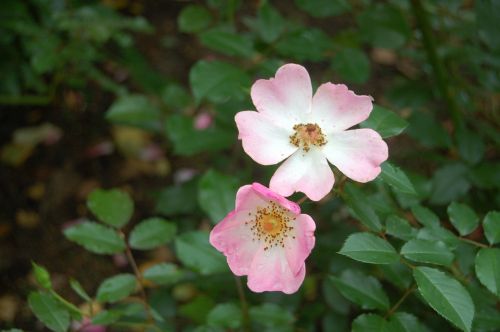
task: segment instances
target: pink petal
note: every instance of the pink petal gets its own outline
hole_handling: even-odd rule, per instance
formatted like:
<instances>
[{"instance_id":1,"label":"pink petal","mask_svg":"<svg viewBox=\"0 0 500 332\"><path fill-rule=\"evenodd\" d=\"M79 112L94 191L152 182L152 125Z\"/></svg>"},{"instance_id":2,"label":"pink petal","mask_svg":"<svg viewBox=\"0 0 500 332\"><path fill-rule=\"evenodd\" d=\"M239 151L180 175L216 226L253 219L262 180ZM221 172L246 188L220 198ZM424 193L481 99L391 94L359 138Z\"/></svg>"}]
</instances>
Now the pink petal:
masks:
<instances>
[{"instance_id":1,"label":"pink petal","mask_svg":"<svg viewBox=\"0 0 500 332\"><path fill-rule=\"evenodd\" d=\"M251 94L252 99L255 106L258 111L288 128L292 128L294 124L301 123L305 114L310 112L312 95L312 89L309 74L305 68L296 64L286 64L278 69L274 78L267 80L261 79L256 81L252 87Z\"/></svg>"},{"instance_id":2,"label":"pink petal","mask_svg":"<svg viewBox=\"0 0 500 332\"><path fill-rule=\"evenodd\" d=\"M280 206L285 208L285 209L289 210L294 214L300 214L300 206L296 203L287 199L264 186L258 183L253 183L251 188L265 200L269 201L271 200L277 202Z\"/></svg>"},{"instance_id":3,"label":"pink petal","mask_svg":"<svg viewBox=\"0 0 500 332\"><path fill-rule=\"evenodd\" d=\"M313 220L309 215L303 214L296 217L293 233L285 239L285 251L287 260L292 272L297 273L303 266L305 260L309 255L315 244L315 240L314 233L316 226Z\"/></svg>"},{"instance_id":4,"label":"pink petal","mask_svg":"<svg viewBox=\"0 0 500 332\"><path fill-rule=\"evenodd\" d=\"M388 147L377 132L371 129L358 129L329 134L328 136L328 142L323 148L323 152L330 162L337 167L340 171L353 180L364 183L375 179L381 171L380 164L387 160L388 156Z\"/></svg>"},{"instance_id":5,"label":"pink petal","mask_svg":"<svg viewBox=\"0 0 500 332\"><path fill-rule=\"evenodd\" d=\"M319 87L313 98L312 105L312 115L313 121L319 125L326 134L345 130L367 119L373 107L371 97L363 95L359 96L347 88L347 86L340 84L325 83Z\"/></svg>"},{"instance_id":6,"label":"pink petal","mask_svg":"<svg viewBox=\"0 0 500 332\"><path fill-rule=\"evenodd\" d=\"M287 294L295 293L303 282L305 275L305 264L303 261L301 268L295 273L293 273L288 263L283 250L279 248L275 248L265 251L262 247L257 253L251 266L248 277L248 286L253 292L276 291L281 291Z\"/></svg>"},{"instance_id":7,"label":"pink petal","mask_svg":"<svg viewBox=\"0 0 500 332\"><path fill-rule=\"evenodd\" d=\"M297 215L301 212L299 205L294 202L290 201L259 183L254 183L251 185L246 185L241 187L236 194L236 211L254 211L258 208L268 205L269 201L273 201L288 210Z\"/></svg>"},{"instance_id":8,"label":"pink petal","mask_svg":"<svg viewBox=\"0 0 500 332\"><path fill-rule=\"evenodd\" d=\"M273 175L270 182L270 189L286 197L291 195L297 191L304 192L312 201L318 201L328 194L332 189L334 182L334 178L333 173L325 158L319 150L313 148L307 152L300 150L296 152L283 163Z\"/></svg>"},{"instance_id":9,"label":"pink petal","mask_svg":"<svg viewBox=\"0 0 500 332\"><path fill-rule=\"evenodd\" d=\"M234 274L239 276L248 274L250 267L255 255L259 248L260 244L256 241L252 241L252 234L245 223L248 217L247 211L243 211L237 212L233 211L214 227L210 234L210 244L226 256L229 267Z\"/></svg>"},{"instance_id":10,"label":"pink petal","mask_svg":"<svg viewBox=\"0 0 500 332\"><path fill-rule=\"evenodd\" d=\"M257 112L251 111L244 111L236 114L235 119L239 132L239 139L242 139L243 148L248 155L257 162L263 165L269 165L278 163L292 154L298 148L289 142L290 137L293 133L292 127L287 129L277 126L274 121Z\"/></svg>"}]
</instances>

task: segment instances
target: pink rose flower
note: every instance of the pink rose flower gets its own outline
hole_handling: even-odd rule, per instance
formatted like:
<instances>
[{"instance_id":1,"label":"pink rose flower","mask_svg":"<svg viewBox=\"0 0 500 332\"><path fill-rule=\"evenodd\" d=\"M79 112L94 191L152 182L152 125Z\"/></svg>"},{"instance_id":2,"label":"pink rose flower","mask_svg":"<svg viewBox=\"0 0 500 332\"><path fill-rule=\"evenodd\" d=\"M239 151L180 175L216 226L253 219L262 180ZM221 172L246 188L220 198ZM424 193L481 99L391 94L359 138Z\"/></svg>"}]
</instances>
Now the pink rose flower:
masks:
<instances>
[{"instance_id":1,"label":"pink rose flower","mask_svg":"<svg viewBox=\"0 0 500 332\"><path fill-rule=\"evenodd\" d=\"M325 83L321 85L313 96L310 78L305 68L296 64L287 64L278 69L275 77L268 80L258 79L251 88L251 96L257 111L244 111L236 114L235 119L245 152L257 162L264 165L276 164L287 158L271 178L270 189L286 197L297 191L305 193L311 200L318 201L330 192L334 183L334 176L327 160L348 177L359 182L367 182L375 179L381 170L380 164L388 158L388 147L376 131L369 129L360 129L346 130L367 119L373 107L371 96L358 96L342 84Z\"/></svg>"},{"instance_id":2,"label":"pink rose flower","mask_svg":"<svg viewBox=\"0 0 500 332\"><path fill-rule=\"evenodd\" d=\"M228 264L232 272L238 276L248 275L248 286L253 292L274 291L281 291L288 294L296 292L304 280L305 274L305 260L309 255L315 243L314 231L315 223L309 215L300 214L300 208L297 204L286 199L258 183L240 187L237 193L235 209L216 225L210 234L210 243L227 257Z\"/></svg>"}]
</instances>

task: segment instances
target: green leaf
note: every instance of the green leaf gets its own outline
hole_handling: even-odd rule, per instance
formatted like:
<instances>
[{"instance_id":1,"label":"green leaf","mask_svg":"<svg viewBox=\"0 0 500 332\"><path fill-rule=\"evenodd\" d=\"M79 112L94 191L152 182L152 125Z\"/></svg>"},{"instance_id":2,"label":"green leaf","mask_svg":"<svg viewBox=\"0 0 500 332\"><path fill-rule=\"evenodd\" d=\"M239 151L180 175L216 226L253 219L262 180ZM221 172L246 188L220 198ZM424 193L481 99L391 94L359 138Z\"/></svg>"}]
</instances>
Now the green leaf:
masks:
<instances>
[{"instance_id":1,"label":"green leaf","mask_svg":"<svg viewBox=\"0 0 500 332\"><path fill-rule=\"evenodd\" d=\"M477 227L479 222L479 218L475 212L468 205L452 202L448 207L447 211L451 222L458 231L461 236L467 235L473 232Z\"/></svg>"},{"instance_id":2,"label":"green leaf","mask_svg":"<svg viewBox=\"0 0 500 332\"><path fill-rule=\"evenodd\" d=\"M489 243L492 245L496 244L500 242L500 211L491 211L483 218L483 226L485 235Z\"/></svg>"},{"instance_id":3,"label":"green leaf","mask_svg":"<svg viewBox=\"0 0 500 332\"><path fill-rule=\"evenodd\" d=\"M413 185L409 179L406 175L400 168L393 165L388 162L384 162L381 167L382 169L381 176L384 181L385 182L396 190L404 194L417 195L417 193Z\"/></svg>"},{"instance_id":4,"label":"green leaf","mask_svg":"<svg viewBox=\"0 0 500 332\"><path fill-rule=\"evenodd\" d=\"M145 279L149 280L153 282L158 285L169 285L174 284L179 281L182 277L184 273L178 269L177 265L170 263L160 263L153 266L144 271L143 275Z\"/></svg>"},{"instance_id":5,"label":"green leaf","mask_svg":"<svg viewBox=\"0 0 500 332\"><path fill-rule=\"evenodd\" d=\"M194 300L181 306L178 311L180 315L186 317L195 322L199 325L205 322L207 316L210 311L214 306L214 301L209 297L205 295L198 295Z\"/></svg>"},{"instance_id":6,"label":"green leaf","mask_svg":"<svg viewBox=\"0 0 500 332\"><path fill-rule=\"evenodd\" d=\"M487 306L484 308L478 308L475 315L473 325L474 331L500 331L500 317L498 314L498 310L496 306Z\"/></svg>"},{"instance_id":7,"label":"green leaf","mask_svg":"<svg viewBox=\"0 0 500 332\"><path fill-rule=\"evenodd\" d=\"M204 275L208 275L228 271L225 257L214 248L210 244L208 240L209 236L208 233L197 231L184 233L176 237L175 242L175 246L178 259L186 266Z\"/></svg>"},{"instance_id":8,"label":"green leaf","mask_svg":"<svg viewBox=\"0 0 500 332\"><path fill-rule=\"evenodd\" d=\"M443 241L448 247L452 249L456 247L460 242L456 236L456 235L447 229L440 226L434 227L424 227L418 230L417 237L419 239L434 241Z\"/></svg>"},{"instance_id":9,"label":"green leaf","mask_svg":"<svg viewBox=\"0 0 500 332\"><path fill-rule=\"evenodd\" d=\"M411 30L405 17L399 8L388 4L377 4L368 8L363 12L357 16L357 20L363 40L370 43L374 46L384 48L398 48L404 45L411 34Z\"/></svg>"},{"instance_id":10,"label":"green leaf","mask_svg":"<svg viewBox=\"0 0 500 332\"><path fill-rule=\"evenodd\" d=\"M352 323L352 327L351 332L385 332L385 327L387 323L381 316L374 314L362 314L355 319Z\"/></svg>"},{"instance_id":11,"label":"green leaf","mask_svg":"<svg viewBox=\"0 0 500 332\"><path fill-rule=\"evenodd\" d=\"M417 283L419 291L425 300L433 309L460 329L467 332L471 331L471 326L475 311L474 304L467 290L456 280L448 276L439 270L427 267L418 267L413 270L414 277Z\"/></svg>"},{"instance_id":12,"label":"green leaf","mask_svg":"<svg viewBox=\"0 0 500 332\"><path fill-rule=\"evenodd\" d=\"M69 282L72 289L83 299L88 302L92 301L91 300L90 296L88 294L84 289L82 285L76 280L75 279L71 278Z\"/></svg>"},{"instance_id":13,"label":"green leaf","mask_svg":"<svg viewBox=\"0 0 500 332\"><path fill-rule=\"evenodd\" d=\"M186 182L179 185L167 187L160 191L156 200L155 211L163 215L170 216L178 214L189 214L198 209L198 201L191 198L196 196L198 185L196 180L192 180L187 182Z\"/></svg>"},{"instance_id":14,"label":"green leaf","mask_svg":"<svg viewBox=\"0 0 500 332\"><path fill-rule=\"evenodd\" d=\"M457 143L459 152L462 158L466 161L472 164L476 164L481 161L484 155L485 151L485 145L480 135L472 131L465 129L459 129L456 134L457 136Z\"/></svg>"},{"instance_id":15,"label":"green leaf","mask_svg":"<svg viewBox=\"0 0 500 332\"><path fill-rule=\"evenodd\" d=\"M413 207L412 206L411 210L418 222L427 227L432 228L440 226L440 221L438 216L431 210L425 207L418 205Z\"/></svg>"},{"instance_id":16,"label":"green leaf","mask_svg":"<svg viewBox=\"0 0 500 332\"><path fill-rule=\"evenodd\" d=\"M470 179L474 185L482 189L489 189L500 188L500 172L496 171L500 168L500 162L495 163L493 162L491 163L483 162L471 169L469 175Z\"/></svg>"},{"instance_id":17,"label":"green leaf","mask_svg":"<svg viewBox=\"0 0 500 332\"><path fill-rule=\"evenodd\" d=\"M254 306L250 308L249 312L250 318L252 322L258 322L263 325L269 328L276 328L280 327L289 326L294 322L294 318L291 312L273 303L265 303L258 306Z\"/></svg>"},{"instance_id":18,"label":"green leaf","mask_svg":"<svg viewBox=\"0 0 500 332\"><path fill-rule=\"evenodd\" d=\"M418 111L414 111L409 118L410 125L408 128L407 132L411 137L424 146L430 148L446 148L450 147L452 143L451 138L447 131L443 127L442 125L431 112L423 112L418 106ZM425 132L425 135L421 134Z\"/></svg>"},{"instance_id":19,"label":"green leaf","mask_svg":"<svg viewBox=\"0 0 500 332\"><path fill-rule=\"evenodd\" d=\"M387 265L381 265L378 267L383 273L384 278L391 283L402 290L408 289L412 281L413 281L411 272L409 267L400 262L395 263Z\"/></svg>"},{"instance_id":20,"label":"green leaf","mask_svg":"<svg viewBox=\"0 0 500 332\"><path fill-rule=\"evenodd\" d=\"M325 58L327 51L331 49L332 45L330 37L321 30L316 28L310 28L306 29L298 30L284 36L277 42L275 46L278 53L283 56L292 58L298 61L321 61Z\"/></svg>"},{"instance_id":21,"label":"green leaf","mask_svg":"<svg viewBox=\"0 0 500 332\"><path fill-rule=\"evenodd\" d=\"M305 11L311 15L315 17L322 18L332 16L336 16L344 13L351 10L351 4L346 0L337 0L333 1L329 0L295 0L295 4L301 9Z\"/></svg>"},{"instance_id":22,"label":"green leaf","mask_svg":"<svg viewBox=\"0 0 500 332\"><path fill-rule=\"evenodd\" d=\"M115 230L94 222L86 221L73 226L64 230L64 234L68 239L81 245L91 252L99 254L112 254L122 252L125 250L126 246L124 241Z\"/></svg>"},{"instance_id":23,"label":"green leaf","mask_svg":"<svg viewBox=\"0 0 500 332\"><path fill-rule=\"evenodd\" d=\"M401 249L401 253L404 257L417 262L435 264L447 266L450 266L454 258L453 254L442 241L432 241L420 239L414 239L407 242Z\"/></svg>"},{"instance_id":24,"label":"green leaf","mask_svg":"<svg viewBox=\"0 0 500 332\"><path fill-rule=\"evenodd\" d=\"M204 29L211 23L212 19L210 12L204 7L200 5L191 5L184 7L178 17L177 23L180 31L183 32L190 33L202 31Z\"/></svg>"},{"instance_id":25,"label":"green leaf","mask_svg":"<svg viewBox=\"0 0 500 332\"><path fill-rule=\"evenodd\" d=\"M161 99L164 104L173 110L180 110L185 109L190 106L192 102L192 98L190 94L185 87L178 83L170 83L164 87L161 91Z\"/></svg>"},{"instance_id":26,"label":"green leaf","mask_svg":"<svg viewBox=\"0 0 500 332\"><path fill-rule=\"evenodd\" d=\"M432 204L443 205L450 203L454 200L458 200L468 192L471 186L470 182L467 177L469 172L467 167L459 163L447 165L435 171L432 180L433 186L430 201Z\"/></svg>"},{"instance_id":27,"label":"green leaf","mask_svg":"<svg viewBox=\"0 0 500 332\"><path fill-rule=\"evenodd\" d=\"M109 325L119 320L122 315L122 312L118 310L103 310L98 313L92 318L92 324L99 325L105 325L103 326Z\"/></svg>"},{"instance_id":28,"label":"green leaf","mask_svg":"<svg viewBox=\"0 0 500 332\"><path fill-rule=\"evenodd\" d=\"M211 49L230 56L238 56L250 58L254 53L252 40L243 35L220 28L213 28L200 34L199 37L203 45Z\"/></svg>"},{"instance_id":29,"label":"green leaf","mask_svg":"<svg viewBox=\"0 0 500 332\"><path fill-rule=\"evenodd\" d=\"M386 223L386 233L393 236L401 239L407 241L415 237L417 232L409 223L406 219L399 217L395 215L392 215L387 218Z\"/></svg>"},{"instance_id":30,"label":"green leaf","mask_svg":"<svg viewBox=\"0 0 500 332\"><path fill-rule=\"evenodd\" d=\"M362 193L361 190L351 183L346 183L345 188L346 202L355 218L359 219L365 226L374 231L380 231L382 226L378 216L375 212L371 206L367 196Z\"/></svg>"},{"instance_id":31,"label":"green leaf","mask_svg":"<svg viewBox=\"0 0 500 332\"><path fill-rule=\"evenodd\" d=\"M426 332L429 330L413 315L408 313L402 312L398 312L393 314L390 319L383 332Z\"/></svg>"},{"instance_id":32,"label":"green leaf","mask_svg":"<svg viewBox=\"0 0 500 332\"><path fill-rule=\"evenodd\" d=\"M97 291L96 299L101 302L109 302L113 303L127 297L135 291L137 285L135 276L131 274L126 273L124 274L119 274L106 279L101 283Z\"/></svg>"},{"instance_id":33,"label":"green leaf","mask_svg":"<svg viewBox=\"0 0 500 332\"><path fill-rule=\"evenodd\" d=\"M494 50L500 49L500 41L498 40L498 36L500 33L500 28L498 25L498 18L500 14L500 5L497 1L491 0L484 0L480 1L475 1L475 8L477 27L479 35L484 42L489 47Z\"/></svg>"},{"instance_id":34,"label":"green leaf","mask_svg":"<svg viewBox=\"0 0 500 332\"><path fill-rule=\"evenodd\" d=\"M498 297L500 297L500 249L496 248L481 248L478 253L475 260L475 266L476 274L478 278L485 287Z\"/></svg>"},{"instance_id":35,"label":"green leaf","mask_svg":"<svg viewBox=\"0 0 500 332\"><path fill-rule=\"evenodd\" d=\"M30 48L31 58L31 63L32 67L36 73L41 74L47 73L55 70L60 64L60 58L58 48L60 50L62 41L59 38L57 34L48 32L40 32L36 35L35 39L27 43L28 48Z\"/></svg>"},{"instance_id":36,"label":"green leaf","mask_svg":"<svg viewBox=\"0 0 500 332\"><path fill-rule=\"evenodd\" d=\"M432 98L432 87L423 80L404 79L400 77L395 80L386 90L385 94L388 100L393 107L400 109L407 107L416 110L413 114L427 114L422 112L421 111L422 107L428 103ZM434 123L430 125L438 125L440 124Z\"/></svg>"},{"instance_id":37,"label":"green leaf","mask_svg":"<svg viewBox=\"0 0 500 332\"><path fill-rule=\"evenodd\" d=\"M344 270L340 277L330 276L330 278L342 295L351 301L359 305L364 309L376 309L385 310L389 309L389 301L387 296L383 290L381 285L378 280L370 276L367 276L360 272L355 270Z\"/></svg>"},{"instance_id":38,"label":"green leaf","mask_svg":"<svg viewBox=\"0 0 500 332\"><path fill-rule=\"evenodd\" d=\"M33 271L37 282L40 286L48 290L52 289L52 285L49 272L43 267L33 262L32 263Z\"/></svg>"},{"instance_id":39,"label":"green leaf","mask_svg":"<svg viewBox=\"0 0 500 332\"><path fill-rule=\"evenodd\" d=\"M350 235L339 252L341 254L362 262L376 264L390 264L399 261L399 256L398 254L389 242L370 233L356 233Z\"/></svg>"},{"instance_id":40,"label":"green leaf","mask_svg":"<svg viewBox=\"0 0 500 332\"><path fill-rule=\"evenodd\" d=\"M285 28L286 22L280 13L272 6L267 2L261 2L261 6L259 7L257 19L255 23L255 27L260 37L263 41L267 43L271 43L277 39L281 35Z\"/></svg>"},{"instance_id":41,"label":"green leaf","mask_svg":"<svg viewBox=\"0 0 500 332\"><path fill-rule=\"evenodd\" d=\"M220 103L232 98L239 100L244 99L248 93L244 90L249 87L251 82L250 77L241 69L228 63L220 61L210 61L200 60L191 69L189 75L190 83L194 97L198 103L204 98L215 103Z\"/></svg>"},{"instance_id":42,"label":"green leaf","mask_svg":"<svg viewBox=\"0 0 500 332\"><path fill-rule=\"evenodd\" d=\"M67 310L60 305L54 298L52 295L41 292L31 292L28 298L28 302L31 309L37 318L52 331L61 332L67 331L70 323L70 316Z\"/></svg>"},{"instance_id":43,"label":"green leaf","mask_svg":"<svg viewBox=\"0 0 500 332\"><path fill-rule=\"evenodd\" d=\"M213 152L225 149L233 145L235 134L231 131L221 128L211 127L204 130L196 130L192 118L185 116L176 114L169 117L166 122L165 129L166 134L171 141L173 141L175 154L186 156L191 156L198 153L205 152Z\"/></svg>"},{"instance_id":44,"label":"green leaf","mask_svg":"<svg viewBox=\"0 0 500 332\"><path fill-rule=\"evenodd\" d=\"M222 220L235 206L235 195L238 188L238 179L225 175L213 170L208 170L199 181L198 198L199 203L204 212L208 214L213 224L215 224Z\"/></svg>"},{"instance_id":45,"label":"green leaf","mask_svg":"<svg viewBox=\"0 0 500 332\"><path fill-rule=\"evenodd\" d=\"M223 303L219 304L210 311L207 317L207 321L208 325L216 327L220 327L230 329L237 329L241 327L243 319L242 313L240 308L236 304L230 303Z\"/></svg>"},{"instance_id":46,"label":"green leaf","mask_svg":"<svg viewBox=\"0 0 500 332\"><path fill-rule=\"evenodd\" d=\"M143 221L136 225L130 234L129 241L130 246L135 249L146 250L151 249L172 241L175 236L177 229L176 225L161 218L156 217L154 218L150 218Z\"/></svg>"},{"instance_id":47,"label":"green leaf","mask_svg":"<svg viewBox=\"0 0 500 332\"><path fill-rule=\"evenodd\" d=\"M97 189L92 191L87 200L87 205L92 212L97 216L99 220L116 228L119 228L125 225L130 219L133 213L134 207L134 203L128 194L118 189L105 190L101 189Z\"/></svg>"},{"instance_id":48,"label":"green leaf","mask_svg":"<svg viewBox=\"0 0 500 332\"><path fill-rule=\"evenodd\" d=\"M385 108L378 105L374 105L371 113L368 119L360 123L360 127L365 128L370 128L376 131L384 138L386 138L398 135L402 133L408 125L408 122L395 113Z\"/></svg>"},{"instance_id":49,"label":"green leaf","mask_svg":"<svg viewBox=\"0 0 500 332\"><path fill-rule=\"evenodd\" d=\"M371 67L369 59L361 49L353 48L342 48L336 53L332 62L332 68L337 72L341 79L350 82L360 84L365 83L369 79Z\"/></svg>"},{"instance_id":50,"label":"green leaf","mask_svg":"<svg viewBox=\"0 0 500 332\"><path fill-rule=\"evenodd\" d=\"M350 310L350 302L342 296L335 286L331 278L324 278L322 284L322 294L326 304L331 309L335 312L341 315L347 315Z\"/></svg>"},{"instance_id":51,"label":"green leaf","mask_svg":"<svg viewBox=\"0 0 500 332\"><path fill-rule=\"evenodd\" d=\"M125 95L118 98L110 107L106 113L106 119L116 124L127 125L145 129L151 131L159 131L161 128L161 113L159 109L154 106L146 96L142 95Z\"/></svg>"}]
</instances>

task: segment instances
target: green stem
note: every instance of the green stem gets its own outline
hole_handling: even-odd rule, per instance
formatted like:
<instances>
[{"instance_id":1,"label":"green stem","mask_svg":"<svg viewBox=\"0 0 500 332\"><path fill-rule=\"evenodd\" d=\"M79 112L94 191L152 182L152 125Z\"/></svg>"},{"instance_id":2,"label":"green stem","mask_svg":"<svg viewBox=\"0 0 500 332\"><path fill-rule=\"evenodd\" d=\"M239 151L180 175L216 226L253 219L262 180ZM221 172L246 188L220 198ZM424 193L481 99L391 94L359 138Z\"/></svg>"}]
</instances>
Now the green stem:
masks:
<instances>
[{"instance_id":1,"label":"green stem","mask_svg":"<svg viewBox=\"0 0 500 332\"><path fill-rule=\"evenodd\" d=\"M307 200L307 195L305 195L297 201L296 204L300 205L301 204Z\"/></svg>"},{"instance_id":2,"label":"green stem","mask_svg":"<svg viewBox=\"0 0 500 332\"><path fill-rule=\"evenodd\" d=\"M236 286L237 284L237 289L241 305L243 317L243 331L248 332L250 331L250 322L248 306L245 295L243 286L240 278L236 276L235 275Z\"/></svg>"},{"instance_id":3,"label":"green stem","mask_svg":"<svg viewBox=\"0 0 500 332\"><path fill-rule=\"evenodd\" d=\"M467 284L469 283L469 280L467 278L461 271L458 267L457 263L455 262L450 266L450 270L454 276L462 282L462 283Z\"/></svg>"},{"instance_id":4,"label":"green stem","mask_svg":"<svg viewBox=\"0 0 500 332\"><path fill-rule=\"evenodd\" d=\"M459 237L459 241L460 240L467 243L471 244L478 247L485 248L489 248L489 246L485 244L468 239L467 238Z\"/></svg>"},{"instance_id":5,"label":"green stem","mask_svg":"<svg viewBox=\"0 0 500 332\"><path fill-rule=\"evenodd\" d=\"M82 316L85 316L85 314L78 308L73 304L66 300L57 293L52 289L51 288L50 293L53 296L67 308L74 313L76 313Z\"/></svg>"},{"instance_id":6,"label":"green stem","mask_svg":"<svg viewBox=\"0 0 500 332\"><path fill-rule=\"evenodd\" d=\"M422 34L423 43L427 54L428 59L432 67L434 75L436 79L439 91L446 102L450 113L456 128L462 127L462 117L459 109L454 97L447 78L448 74L443 63L437 53L436 49L437 49L434 36L428 16L420 0L411 0L412 9L416 20L417 25Z\"/></svg>"},{"instance_id":7,"label":"green stem","mask_svg":"<svg viewBox=\"0 0 500 332\"><path fill-rule=\"evenodd\" d=\"M408 266L411 270L412 268L412 270L416 268L416 266L412 264L402 257L401 256L401 261L404 265Z\"/></svg>"},{"instance_id":8,"label":"green stem","mask_svg":"<svg viewBox=\"0 0 500 332\"><path fill-rule=\"evenodd\" d=\"M147 313L148 318L148 322L151 323L154 321L150 306L147 300L147 298L146 293L143 286L143 278L141 273L138 268L135 260L133 256L130 248L126 240L126 255L130 264L131 265L135 275L138 283L142 301ZM123 233L119 234L123 237L125 237Z\"/></svg>"},{"instance_id":9,"label":"green stem","mask_svg":"<svg viewBox=\"0 0 500 332\"><path fill-rule=\"evenodd\" d=\"M412 285L411 287L407 289L400 299L398 301L386 314L384 318L387 318L393 314L405 300L416 288L416 285Z\"/></svg>"}]
</instances>

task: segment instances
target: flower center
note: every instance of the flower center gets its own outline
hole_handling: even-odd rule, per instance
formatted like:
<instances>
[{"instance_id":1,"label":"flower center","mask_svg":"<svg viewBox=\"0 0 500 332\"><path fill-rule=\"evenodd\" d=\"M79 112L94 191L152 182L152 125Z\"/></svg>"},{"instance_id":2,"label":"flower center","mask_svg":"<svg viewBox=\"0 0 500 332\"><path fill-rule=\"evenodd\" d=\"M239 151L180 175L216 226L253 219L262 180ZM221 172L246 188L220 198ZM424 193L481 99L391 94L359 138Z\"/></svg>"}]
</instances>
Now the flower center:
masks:
<instances>
[{"instance_id":1,"label":"flower center","mask_svg":"<svg viewBox=\"0 0 500 332\"><path fill-rule=\"evenodd\" d=\"M273 202L270 202L269 206L262 208L258 208L253 220L245 222L245 224L250 225L250 230L253 232L252 241L263 241L265 244L264 250L268 250L270 248L279 246L284 247L284 239L290 236L294 238L296 237L290 234L290 233L294 228L290 225L295 219L290 212Z\"/></svg>"},{"instance_id":2,"label":"flower center","mask_svg":"<svg viewBox=\"0 0 500 332\"><path fill-rule=\"evenodd\" d=\"M290 143L298 147L301 147L307 153L310 149L311 145L320 146L326 145L327 141L325 137L322 132L321 128L316 124L310 123L305 124L298 124L294 125L293 129L296 130L294 134L290 136Z\"/></svg>"},{"instance_id":3,"label":"flower center","mask_svg":"<svg viewBox=\"0 0 500 332\"><path fill-rule=\"evenodd\" d=\"M279 234L283 228L283 224L282 220L275 217L271 215L264 214L261 219L260 222L260 226L265 233L272 235Z\"/></svg>"}]
</instances>

